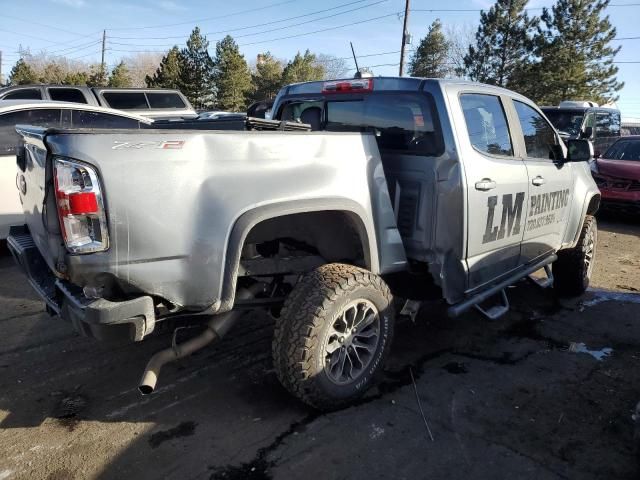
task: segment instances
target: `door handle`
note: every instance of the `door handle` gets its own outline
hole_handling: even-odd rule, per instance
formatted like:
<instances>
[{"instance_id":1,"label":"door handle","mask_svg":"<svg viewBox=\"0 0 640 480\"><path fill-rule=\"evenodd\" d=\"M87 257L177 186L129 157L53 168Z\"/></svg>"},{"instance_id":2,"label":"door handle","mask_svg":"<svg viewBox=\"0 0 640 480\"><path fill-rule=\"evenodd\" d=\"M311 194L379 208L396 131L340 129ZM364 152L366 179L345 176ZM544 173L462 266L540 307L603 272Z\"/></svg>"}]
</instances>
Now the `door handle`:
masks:
<instances>
[{"instance_id":1,"label":"door handle","mask_svg":"<svg viewBox=\"0 0 640 480\"><path fill-rule=\"evenodd\" d=\"M532 184L536 186L541 186L545 184L546 183L545 179L541 176L536 176L536 177L532 179Z\"/></svg>"},{"instance_id":2,"label":"door handle","mask_svg":"<svg viewBox=\"0 0 640 480\"><path fill-rule=\"evenodd\" d=\"M490 178L483 178L482 180L475 183L475 189L481 191L487 191L496 188L496 182L491 180Z\"/></svg>"}]
</instances>

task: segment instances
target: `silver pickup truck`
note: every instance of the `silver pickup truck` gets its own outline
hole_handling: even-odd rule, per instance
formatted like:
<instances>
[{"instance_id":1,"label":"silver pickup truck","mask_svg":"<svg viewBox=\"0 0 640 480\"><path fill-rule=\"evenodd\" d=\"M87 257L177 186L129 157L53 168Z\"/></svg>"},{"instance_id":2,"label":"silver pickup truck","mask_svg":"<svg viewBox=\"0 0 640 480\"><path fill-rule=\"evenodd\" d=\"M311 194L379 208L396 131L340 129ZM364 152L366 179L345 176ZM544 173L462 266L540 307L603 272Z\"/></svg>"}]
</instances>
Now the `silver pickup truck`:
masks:
<instances>
[{"instance_id":1,"label":"silver pickup truck","mask_svg":"<svg viewBox=\"0 0 640 480\"><path fill-rule=\"evenodd\" d=\"M57 130L19 126L25 145L18 162L20 196L28 224L12 230L7 244L52 313L59 315L85 334L103 338L123 334L139 342L158 326L202 314L202 333L158 353L149 362L140 385L142 393L152 393L161 366L222 337L247 308L268 308L276 317L273 350L274 367L284 387L316 408L337 408L355 400L375 381L390 348L395 314L415 315L419 302L436 291L449 305L449 314L454 317L473 307L493 320L508 310L506 287L541 269L547 273L539 282L573 296L587 289L596 247L596 212L601 197L586 163L594 149L588 140L570 140L566 146L535 104L515 92L476 83L410 78L366 78L290 85L281 90L274 103L271 124L313 131L181 130Z\"/></svg>"}]
</instances>

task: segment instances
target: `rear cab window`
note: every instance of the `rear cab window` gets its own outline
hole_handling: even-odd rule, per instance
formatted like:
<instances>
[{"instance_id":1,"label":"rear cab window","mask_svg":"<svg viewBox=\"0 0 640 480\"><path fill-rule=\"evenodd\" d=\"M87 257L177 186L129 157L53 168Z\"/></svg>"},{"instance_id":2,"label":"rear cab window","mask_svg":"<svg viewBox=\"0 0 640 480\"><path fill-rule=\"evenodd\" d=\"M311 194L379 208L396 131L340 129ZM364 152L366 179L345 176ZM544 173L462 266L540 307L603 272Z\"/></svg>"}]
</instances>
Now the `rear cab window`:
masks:
<instances>
[{"instance_id":1,"label":"rear cab window","mask_svg":"<svg viewBox=\"0 0 640 480\"><path fill-rule=\"evenodd\" d=\"M370 132L374 134L381 152L396 152L404 154L424 156L440 156L444 151L444 142L433 100L429 94L416 92L405 92L384 91L362 95L328 95L318 98L284 99L278 116L279 120L298 121L311 124L313 130L321 130L337 132Z\"/></svg>"},{"instance_id":2,"label":"rear cab window","mask_svg":"<svg viewBox=\"0 0 640 480\"><path fill-rule=\"evenodd\" d=\"M513 157L514 153L506 116L501 99L497 96L488 94L464 93L460 95L460 102L463 112L470 142L475 149L486 154Z\"/></svg>"}]
</instances>

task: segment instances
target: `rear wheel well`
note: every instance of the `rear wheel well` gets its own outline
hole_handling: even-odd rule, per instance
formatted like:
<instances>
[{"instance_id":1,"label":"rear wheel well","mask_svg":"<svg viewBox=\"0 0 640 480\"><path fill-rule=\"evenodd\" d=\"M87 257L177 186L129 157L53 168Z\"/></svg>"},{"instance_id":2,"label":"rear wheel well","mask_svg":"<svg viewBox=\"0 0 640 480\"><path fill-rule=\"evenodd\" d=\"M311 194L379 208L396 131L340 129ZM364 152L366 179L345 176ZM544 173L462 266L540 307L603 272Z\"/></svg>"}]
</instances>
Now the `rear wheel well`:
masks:
<instances>
[{"instance_id":1,"label":"rear wheel well","mask_svg":"<svg viewBox=\"0 0 640 480\"><path fill-rule=\"evenodd\" d=\"M366 231L360 219L350 212L332 210L291 214L266 219L253 226L245 238L240 259L241 265L262 260L272 260L271 264L263 263L267 269L272 268L272 272L263 271L263 274L272 273L284 273L292 264L278 264L277 259L289 258L314 257L327 263L342 262L367 268L371 267L370 254L366 238Z\"/></svg>"}]
</instances>

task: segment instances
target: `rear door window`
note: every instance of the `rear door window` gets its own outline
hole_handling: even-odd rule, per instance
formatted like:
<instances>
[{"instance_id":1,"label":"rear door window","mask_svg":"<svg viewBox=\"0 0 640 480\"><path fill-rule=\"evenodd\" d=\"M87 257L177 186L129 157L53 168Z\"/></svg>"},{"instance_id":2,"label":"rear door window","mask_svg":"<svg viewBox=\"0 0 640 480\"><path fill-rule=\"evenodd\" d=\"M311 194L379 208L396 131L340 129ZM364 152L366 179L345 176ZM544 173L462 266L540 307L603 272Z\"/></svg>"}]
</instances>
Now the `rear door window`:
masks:
<instances>
[{"instance_id":1,"label":"rear door window","mask_svg":"<svg viewBox=\"0 0 640 480\"><path fill-rule=\"evenodd\" d=\"M401 93L388 94L374 94L355 100L328 99L326 103L326 120L325 129L329 131L371 131L375 134L380 151L396 151L408 154L424 156L440 156L444 151L444 142L432 98L427 94ZM305 115L303 111L301 117Z\"/></svg>"},{"instance_id":2,"label":"rear door window","mask_svg":"<svg viewBox=\"0 0 640 480\"><path fill-rule=\"evenodd\" d=\"M506 117L500 97L486 94L461 94L460 101L464 115L470 141L473 147L481 152L493 155L513 156L513 147Z\"/></svg>"},{"instance_id":3,"label":"rear door window","mask_svg":"<svg viewBox=\"0 0 640 480\"><path fill-rule=\"evenodd\" d=\"M103 92L102 95L111 108L120 109L150 109L144 92Z\"/></svg>"},{"instance_id":4,"label":"rear door window","mask_svg":"<svg viewBox=\"0 0 640 480\"><path fill-rule=\"evenodd\" d=\"M19 99L23 99L42 100L42 95L40 89L34 88L23 88L25 89L20 89L13 91L1 98L7 100Z\"/></svg>"},{"instance_id":5,"label":"rear door window","mask_svg":"<svg viewBox=\"0 0 640 480\"><path fill-rule=\"evenodd\" d=\"M73 128L92 128L135 129L140 128L140 122L134 119L106 113L102 112L89 111L85 110L73 110L72 112L71 123Z\"/></svg>"},{"instance_id":6,"label":"rear door window","mask_svg":"<svg viewBox=\"0 0 640 480\"><path fill-rule=\"evenodd\" d=\"M86 104L87 102L85 96L82 91L76 88L49 88L48 91L51 100Z\"/></svg>"},{"instance_id":7,"label":"rear door window","mask_svg":"<svg viewBox=\"0 0 640 480\"><path fill-rule=\"evenodd\" d=\"M171 92L147 92L146 94L150 108L165 109L179 109L186 108L185 104L181 97L177 93Z\"/></svg>"},{"instance_id":8,"label":"rear door window","mask_svg":"<svg viewBox=\"0 0 640 480\"><path fill-rule=\"evenodd\" d=\"M30 125L48 127L60 127L61 123L61 109L33 109L31 110L24 110L5 113L0 115L0 155L5 155L14 154L20 141L20 137L15 129L15 125Z\"/></svg>"},{"instance_id":9,"label":"rear door window","mask_svg":"<svg viewBox=\"0 0 640 480\"><path fill-rule=\"evenodd\" d=\"M516 110L524 137L527 158L548 159L555 160L556 148L558 141L556 135L552 127L543 117L543 116L530 106L518 101L514 100L513 103Z\"/></svg>"}]
</instances>

